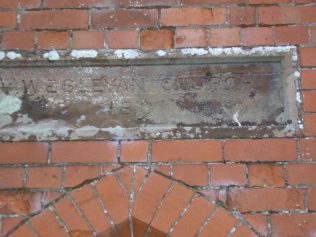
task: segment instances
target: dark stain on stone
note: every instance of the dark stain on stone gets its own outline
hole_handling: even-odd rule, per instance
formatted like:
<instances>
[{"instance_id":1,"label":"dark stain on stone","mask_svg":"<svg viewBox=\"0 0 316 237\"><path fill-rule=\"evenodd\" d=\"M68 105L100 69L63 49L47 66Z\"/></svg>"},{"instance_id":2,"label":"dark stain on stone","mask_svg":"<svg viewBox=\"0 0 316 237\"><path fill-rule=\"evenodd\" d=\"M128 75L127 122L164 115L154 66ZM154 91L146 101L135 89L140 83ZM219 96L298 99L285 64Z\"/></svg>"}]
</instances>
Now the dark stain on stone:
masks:
<instances>
[{"instance_id":1,"label":"dark stain on stone","mask_svg":"<svg viewBox=\"0 0 316 237\"><path fill-rule=\"evenodd\" d=\"M198 96L195 94L189 94L189 93L185 95L180 100L176 102L177 105L180 109L189 111L193 113L198 114L202 116L209 116L223 114L224 112L223 107L221 103L215 100L201 101L197 101L196 97Z\"/></svg>"}]
</instances>

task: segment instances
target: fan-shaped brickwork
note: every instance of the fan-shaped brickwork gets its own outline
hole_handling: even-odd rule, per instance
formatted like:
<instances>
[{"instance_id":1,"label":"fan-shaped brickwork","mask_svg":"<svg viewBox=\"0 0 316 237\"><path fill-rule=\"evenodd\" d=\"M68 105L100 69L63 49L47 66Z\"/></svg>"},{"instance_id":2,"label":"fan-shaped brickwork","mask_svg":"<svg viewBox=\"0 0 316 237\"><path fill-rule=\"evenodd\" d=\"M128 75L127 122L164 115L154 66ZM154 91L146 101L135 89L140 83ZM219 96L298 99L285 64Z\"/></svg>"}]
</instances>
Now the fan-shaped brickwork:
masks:
<instances>
[{"instance_id":1,"label":"fan-shaped brickwork","mask_svg":"<svg viewBox=\"0 0 316 237\"><path fill-rule=\"evenodd\" d=\"M10 231L7 236L14 237L87 237L91 236L106 237L145 237L160 237L164 236L183 237L198 236L202 237L241 236L258 236L250 229L250 225L240 217L236 216L220 206L208 200L202 195L184 184L165 177L159 173L153 172L137 167L126 167L112 172L111 175L100 177L75 189L51 203L42 211L22 223Z\"/></svg>"}]
</instances>

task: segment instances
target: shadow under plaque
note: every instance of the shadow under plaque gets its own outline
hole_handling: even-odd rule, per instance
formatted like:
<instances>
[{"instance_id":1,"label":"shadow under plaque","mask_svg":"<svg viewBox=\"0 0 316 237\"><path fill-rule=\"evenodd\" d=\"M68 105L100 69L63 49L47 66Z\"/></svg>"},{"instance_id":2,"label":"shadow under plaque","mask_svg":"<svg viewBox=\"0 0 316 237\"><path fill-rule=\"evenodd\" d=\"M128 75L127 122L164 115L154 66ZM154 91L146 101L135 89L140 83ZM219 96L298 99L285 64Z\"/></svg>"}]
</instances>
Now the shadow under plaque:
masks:
<instances>
[{"instance_id":1,"label":"shadow under plaque","mask_svg":"<svg viewBox=\"0 0 316 237\"><path fill-rule=\"evenodd\" d=\"M1 140L25 141L34 140L137 139L236 138L288 137L300 135L300 104L296 101L297 79L293 76L297 66L292 62L290 53L268 56L253 55L247 56L203 57L178 56L171 58L157 58L151 57L132 60L86 60L50 62L36 61L20 64L0 63L0 134Z\"/></svg>"}]
</instances>

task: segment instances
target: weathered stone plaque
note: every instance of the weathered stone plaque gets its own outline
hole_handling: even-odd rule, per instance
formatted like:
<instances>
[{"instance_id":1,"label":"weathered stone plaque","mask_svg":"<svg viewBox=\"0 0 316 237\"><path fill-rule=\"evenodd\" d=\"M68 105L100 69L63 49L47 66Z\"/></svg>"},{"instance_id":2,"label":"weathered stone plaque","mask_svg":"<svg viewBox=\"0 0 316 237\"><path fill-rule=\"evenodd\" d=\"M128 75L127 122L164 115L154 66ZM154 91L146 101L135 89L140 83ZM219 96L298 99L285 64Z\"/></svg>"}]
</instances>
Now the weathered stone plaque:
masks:
<instances>
[{"instance_id":1,"label":"weathered stone plaque","mask_svg":"<svg viewBox=\"0 0 316 237\"><path fill-rule=\"evenodd\" d=\"M280 136L287 125L293 123L287 110L286 89L281 61L211 63L206 60L191 63L184 60L180 62L167 60L158 63L146 64L136 63L108 65L59 65L55 66L47 65L39 67L35 64L22 67L0 67L0 132L1 140L45 140L68 139L136 139L159 138L192 138L249 137Z\"/></svg>"}]
</instances>

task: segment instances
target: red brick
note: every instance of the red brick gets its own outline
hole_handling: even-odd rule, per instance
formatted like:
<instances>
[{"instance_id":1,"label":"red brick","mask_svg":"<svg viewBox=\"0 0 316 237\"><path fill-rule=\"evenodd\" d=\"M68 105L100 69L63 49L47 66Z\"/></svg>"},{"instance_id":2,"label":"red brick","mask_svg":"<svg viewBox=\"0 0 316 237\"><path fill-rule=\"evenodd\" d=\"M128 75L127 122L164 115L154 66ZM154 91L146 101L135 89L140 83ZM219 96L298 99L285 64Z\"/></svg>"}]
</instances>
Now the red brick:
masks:
<instances>
[{"instance_id":1,"label":"red brick","mask_svg":"<svg viewBox=\"0 0 316 237\"><path fill-rule=\"evenodd\" d=\"M206 47L207 45L207 37L206 33L204 29L176 29L175 36L175 46L176 48L191 47Z\"/></svg>"},{"instance_id":2,"label":"red brick","mask_svg":"<svg viewBox=\"0 0 316 237\"><path fill-rule=\"evenodd\" d=\"M304 91L303 94L303 103L304 111L307 112L316 112L316 90L312 91Z\"/></svg>"},{"instance_id":3,"label":"red brick","mask_svg":"<svg viewBox=\"0 0 316 237\"><path fill-rule=\"evenodd\" d=\"M28 11L21 15L21 28L25 30L36 29L88 29L88 12L85 10L73 10L67 9L65 10L48 10L32 11Z\"/></svg>"},{"instance_id":4,"label":"red brick","mask_svg":"<svg viewBox=\"0 0 316 237\"><path fill-rule=\"evenodd\" d=\"M65 186L66 187L73 187L80 184L81 183L86 180L95 178L101 175L101 168L97 166L68 166L67 168L66 166Z\"/></svg>"},{"instance_id":5,"label":"red brick","mask_svg":"<svg viewBox=\"0 0 316 237\"><path fill-rule=\"evenodd\" d=\"M73 32L72 44L72 48L77 49L100 49L104 48L104 32L90 31L75 31L77 32Z\"/></svg>"},{"instance_id":6,"label":"red brick","mask_svg":"<svg viewBox=\"0 0 316 237\"><path fill-rule=\"evenodd\" d=\"M224 189L218 190L218 191L212 188L210 189L203 189L198 192L204 195L204 196L208 201L215 202L218 200L223 201L224 204L226 201L226 193Z\"/></svg>"},{"instance_id":7,"label":"red brick","mask_svg":"<svg viewBox=\"0 0 316 237\"><path fill-rule=\"evenodd\" d=\"M163 201L161 206L155 214L154 218L151 224L152 227L157 229L165 233L167 233L177 219L188 205L192 197L193 191L182 185L175 183L174 182L172 187Z\"/></svg>"},{"instance_id":8,"label":"red brick","mask_svg":"<svg viewBox=\"0 0 316 237\"><path fill-rule=\"evenodd\" d=\"M148 179L135 201L134 204L133 216L137 219L146 223L149 223L157 207L161 201L162 197L164 196L168 189L171 183L171 181L156 174L151 174ZM154 189L151 187L155 187Z\"/></svg>"},{"instance_id":9,"label":"red brick","mask_svg":"<svg viewBox=\"0 0 316 237\"><path fill-rule=\"evenodd\" d=\"M13 227L17 226L20 222L24 220L24 218L22 217L11 217L5 218L5 217L1 219L1 228L0 235L3 236L9 232ZM22 236L28 236L23 234Z\"/></svg>"},{"instance_id":10,"label":"red brick","mask_svg":"<svg viewBox=\"0 0 316 237\"><path fill-rule=\"evenodd\" d=\"M181 0L181 5L201 5L208 4L215 5L234 4L245 4L246 2L246 0Z\"/></svg>"},{"instance_id":11,"label":"red brick","mask_svg":"<svg viewBox=\"0 0 316 237\"><path fill-rule=\"evenodd\" d=\"M61 168L59 167L34 167L28 169L28 174L26 186L28 188L60 188L61 184Z\"/></svg>"},{"instance_id":12,"label":"red brick","mask_svg":"<svg viewBox=\"0 0 316 237\"><path fill-rule=\"evenodd\" d=\"M305 136L316 136L316 115L312 114L305 114L304 117L304 132Z\"/></svg>"},{"instance_id":13,"label":"red brick","mask_svg":"<svg viewBox=\"0 0 316 237\"><path fill-rule=\"evenodd\" d=\"M284 26L282 27L277 27L276 30L276 44L281 45L287 44L296 45L303 45L308 44L309 38L308 32L308 28L304 26Z\"/></svg>"},{"instance_id":14,"label":"red brick","mask_svg":"<svg viewBox=\"0 0 316 237\"><path fill-rule=\"evenodd\" d=\"M40 205L41 197L41 193L39 192L29 192L9 191L11 192L6 191L4 192L0 192L0 214L5 215L11 214L14 215L28 215L35 212L39 211L41 208L41 203Z\"/></svg>"},{"instance_id":15,"label":"red brick","mask_svg":"<svg viewBox=\"0 0 316 237\"><path fill-rule=\"evenodd\" d=\"M57 163L94 163L113 162L117 161L117 142L89 141L86 142L57 142L52 144L52 162Z\"/></svg>"},{"instance_id":16,"label":"red brick","mask_svg":"<svg viewBox=\"0 0 316 237\"><path fill-rule=\"evenodd\" d=\"M129 48L138 48L138 31L134 30L112 30L114 31L110 31L107 33L108 47L111 48L117 49L118 48L122 49Z\"/></svg>"},{"instance_id":17,"label":"red brick","mask_svg":"<svg viewBox=\"0 0 316 237\"><path fill-rule=\"evenodd\" d=\"M316 66L316 56L315 58L316 52L316 48L302 48L298 51L300 52L301 62L301 66L303 67Z\"/></svg>"},{"instance_id":18,"label":"red brick","mask_svg":"<svg viewBox=\"0 0 316 237\"><path fill-rule=\"evenodd\" d=\"M273 236L286 236L305 237L309 236L312 237L315 233L316 219L316 215L315 213L312 213L308 214L273 214L271 218L272 220L273 232Z\"/></svg>"},{"instance_id":19,"label":"red brick","mask_svg":"<svg viewBox=\"0 0 316 237\"><path fill-rule=\"evenodd\" d=\"M288 24L309 23L316 22L316 7L314 6L275 6L271 7L258 7L259 24L271 25Z\"/></svg>"},{"instance_id":20,"label":"red brick","mask_svg":"<svg viewBox=\"0 0 316 237\"><path fill-rule=\"evenodd\" d=\"M41 203L44 205L45 205L51 202L56 200L57 198L61 197L64 193L61 191L45 191L47 192L43 192L42 195Z\"/></svg>"},{"instance_id":21,"label":"red brick","mask_svg":"<svg viewBox=\"0 0 316 237\"><path fill-rule=\"evenodd\" d=\"M115 3L121 7L141 7L158 6L170 6L178 4L176 0L119 0Z\"/></svg>"},{"instance_id":22,"label":"red brick","mask_svg":"<svg viewBox=\"0 0 316 237\"><path fill-rule=\"evenodd\" d=\"M91 22L93 28L100 29L110 27L153 27L157 25L158 18L158 14L157 10L153 9L123 9L119 10L96 10L92 12L92 24Z\"/></svg>"},{"instance_id":23,"label":"red brick","mask_svg":"<svg viewBox=\"0 0 316 237\"><path fill-rule=\"evenodd\" d=\"M242 30L243 40L243 44L246 46L268 45L274 45L273 34L272 30L273 29L264 27L266 28L260 27L262 28L246 28Z\"/></svg>"},{"instance_id":24,"label":"red brick","mask_svg":"<svg viewBox=\"0 0 316 237\"><path fill-rule=\"evenodd\" d=\"M17 24L16 17L16 13L12 11L2 11L4 12L0 12L0 28L6 28L11 29L16 28Z\"/></svg>"},{"instance_id":25,"label":"red brick","mask_svg":"<svg viewBox=\"0 0 316 237\"><path fill-rule=\"evenodd\" d=\"M169 165L161 165L157 166L154 166L154 170L158 172L159 173L161 173L167 176L171 176L171 169L170 171L171 166Z\"/></svg>"},{"instance_id":26,"label":"red brick","mask_svg":"<svg viewBox=\"0 0 316 237\"><path fill-rule=\"evenodd\" d=\"M312 188L308 190L308 209L311 210L315 211L316 209L316 188Z\"/></svg>"},{"instance_id":27,"label":"red brick","mask_svg":"<svg viewBox=\"0 0 316 237\"><path fill-rule=\"evenodd\" d=\"M268 234L268 226L267 217L266 215L258 214L244 214L243 216L248 223L259 233L263 236L267 236Z\"/></svg>"},{"instance_id":28,"label":"red brick","mask_svg":"<svg viewBox=\"0 0 316 237\"><path fill-rule=\"evenodd\" d=\"M54 205L54 210L56 211L57 215L64 222L67 227L68 232L69 230L70 236L76 236L76 232L78 237L79 233L83 236L92 237L92 232L87 225L70 200L67 196L61 200Z\"/></svg>"},{"instance_id":29,"label":"red brick","mask_svg":"<svg viewBox=\"0 0 316 237\"><path fill-rule=\"evenodd\" d=\"M111 228L112 225L106 217L98 200L91 186L87 186L82 189L76 190L73 192L71 194L75 201L86 217L98 233L100 233Z\"/></svg>"},{"instance_id":30,"label":"red brick","mask_svg":"<svg viewBox=\"0 0 316 237\"><path fill-rule=\"evenodd\" d=\"M99 181L96 185L96 188L100 196L100 197L113 220L115 224L121 223L127 219L129 210L129 199L115 178L115 177L111 176L107 176Z\"/></svg>"},{"instance_id":31,"label":"red brick","mask_svg":"<svg viewBox=\"0 0 316 237\"><path fill-rule=\"evenodd\" d=\"M247 181L246 178L246 168L244 165L238 164L220 164L218 165L212 165L211 168L211 184L214 185L218 186L223 185L223 186L236 185L245 185Z\"/></svg>"},{"instance_id":32,"label":"red brick","mask_svg":"<svg viewBox=\"0 0 316 237\"><path fill-rule=\"evenodd\" d=\"M235 26L248 25L255 25L256 23L256 15L255 8L253 7L241 7L237 8L231 8L230 11L230 17L231 25Z\"/></svg>"},{"instance_id":33,"label":"red brick","mask_svg":"<svg viewBox=\"0 0 316 237\"><path fill-rule=\"evenodd\" d=\"M313 161L311 160L316 160L316 139L301 139L300 142L301 158L304 160Z\"/></svg>"},{"instance_id":34,"label":"red brick","mask_svg":"<svg viewBox=\"0 0 316 237\"><path fill-rule=\"evenodd\" d=\"M47 162L48 154L48 145L45 143L36 143L26 142L24 143L0 143L1 156L0 157L0 164L8 164L29 163L45 163Z\"/></svg>"},{"instance_id":35,"label":"red brick","mask_svg":"<svg viewBox=\"0 0 316 237\"><path fill-rule=\"evenodd\" d=\"M228 29L222 28L224 29L211 29L210 32L210 46L212 47L216 47L235 46L239 46L240 44L240 28L226 28Z\"/></svg>"},{"instance_id":36,"label":"red brick","mask_svg":"<svg viewBox=\"0 0 316 237\"><path fill-rule=\"evenodd\" d=\"M208 181L208 167L205 165L175 165L173 169L173 178L177 180L180 180L187 184L191 186L207 186L209 182ZM191 175L194 173L194 176Z\"/></svg>"},{"instance_id":37,"label":"red brick","mask_svg":"<svg viewBox=\"0 0 316 237\"><path fill-rule=\"evenodd\" d=\"M68 44L69 36L68 32L39 32L38 35L38 49L66 49L68 48Z\"/></svg>"},{"instance_id":38,"label":"red brick","mask_svg":"<svg viewBox=\"0 0 316 237\"><path fill-rule=\"evenodd\" d=\"M155 162L183 161L192 162L196 161L201 162L222 161L221 152L222 154L221 147L221 142L213 140L209 141L188 140L186 141L158 141L153 143L152 148L152 161Z\"/></svg>"},{"instance_id":39,"label":"red brick","mask_svg":"<svg viewBox=\"0 0 316 237\"><path fill-rule=\"evenodd\" d=\"M284 187L285 185L285 178L284 169L283 167L279 165L267 164L255 164L253 165L249 165L248 168L249 185L251 186L272 187Z\"/></svg>"},{"instance_id":40,"label":"red brick","mask_svg":"<svg viewBox=\"0 0 316 237\"><path fill-rule=\"evenodd\" d=\"M148 154L148 149L149 143L146 141L123 141L121 144L121 161L124 162L147 162Z\"/></svg>"},{"instance_id":41,"label":"red brick","mask_svg":"<svg viewBox=\"0 0 316 237\"><path fill-rule=\"evenodd\" d=\"M301 77L301 88L304 89L316 89L316 70L309 70L305 69L307 70L302 70Z\"/></svg>"},{"instance_id":42,"label":"red brick","mask_svg":"<svg viewBox=\"0 0 316 237\"><path fill-rule=\"evenodd\" d=\"M277 4L286 3L290 3L293 1L291 0L249 0L248 3L251 4L255 4L253 5L260 4L258 5L267 4Z\"/></svg>"},{"instance_id":43,"label":"red brick","mask_svg":"<svg viewBox=\"0 0 316 237\"><path fill-rule=\"evenodd\" d=\"M31 8L35 8L40 7L41 0L9 0L11 1L5 0L0 0L0 8L15 8L20 7L26 9Z\"/></svg>"},{"instance_id":44,"label":"red brick","mask_svg":"<svg viewBox=\"0 0 316 237\"><path fill-rule=\"evenodd\" d=\"M234 140L226 141L224 145L225 149L225 160L230 161L280 161L297 160L297 145L295 140L287 139L273 139L253 140L245 139L243 140Z\"/></svg>"},{"instance_id":45,"label":"red brick","mask_svg":"<svg viewBox=\"0 0 316 237\"><path fill-rule=\"evenodd\" d=\"M257 237L257 235L251 230L243 225L239 225L241 226L238 226L234 233L230 236L235 237Z\"/></svg>"},{"instance_id":46,"label":"red brick","mask_svg":"<svg viewBox=\"0 0 316 237\"><path fill-rule=\"evenodd\" d=\"M199 236L200 237L221 236L227 236L228 234L232 229L238 222L229 212L222 208L219 208L211 218L204 228ZM225 225L222 224L225 223Z\"/></svg>"},{"instance_id":47,"label":"red brick","mask_svg":"<svg viewBox=\"0 0 316 237\"><path fill-rule=\"evenodd\" d=\"M0 188L22 188L23 186L24 169L22 168L5 168L1 167L0 170Z\"/></svg>"},{"instance_id":48,"label":"red brick","mask_svg":"<svg viewBox=\"0 0 316 237\"><path fill-rule=\"evenodd\" d=\"M152 30L146 30L141 32L141 45L142 49L146 50L165 49L169 49L173 48L173 32L169 30L158 30L160 31Z\"/></svg>"},{"instance_id":49,"label":"red brick","mask_svg":"<svg viewBox=\"0 0 316 237\"><path fill-rule=\"evenodd\" d=\"M304 208L304 191L301 189L277 188L251 188L243 189L232 188L228 193L228 205L230 209L235 209L241 212L258 211L269 211L292 210L298 210Z\"/></svg>"},{"instance_id":50,"label":"red brick","mask_svg":"<svg viewBox=\"0 0 316 237\"><path fill-rule=\"evenodd\" d=\"M1 45L3 50L30 50L34 49L34 32L4 32L2 36L2 43Z\"/></svg>"},{"instance_id":51,"label":"red brick","mask_svg":"<svg viewBox=\"0 0 316 237\"><path fill-rule=\"evenodd\" d=\"M68 237L69 235L65 233L65 231L62 226L58 223L56 219L51 212L47 209L39 215L31 219L31 224L40 235L40 236L51 237L57 237L55 236L62 237Z\"/></svg>"},{"instance_id":52,"label":"red brick","mask_svg":"<svg viewBox=\"0 0 316 237\"><path fill-rule=\"evenodd\" d=\"M36 237L37 235L33 233L32 229L28 226L27 225L23 225L20 227L9 236L12 237L22 237L20 236L27 237Z\"/></svg>"},{"instance_id":53,"label":"red brick","mask_svg":"<svg viewBox=\"0 0 316 237\"><path fill-rule=\"evenodd\" d=\"M316 27L312 27L311 30L311 43L315 45L316 45Z\"/></svg>"},{"instance_id":54,"label":"red brick","mask_svg":"<svg viewBox=\"0 0 316 237\"><path fill-rule=\"evenodd\" d=\"M86 8L91 6L94 1L95 0L44 0L43 5L44 3L44 7L53 8Z\"/></svg>"},{"instance_id":55,"label":"red brick","mask_svg":"<svg viewBox=\"0 0 316 237\"><path fill-rule=\"evenodd\" d=\"M194 198L191 205L188 210L184 215L179 221L171 235L174 237L193 236L195 235L203 224L204 222L214 209L214 205L205 199L200 197L195 197L197 198Z\"/></svg>"},{"instance_id":56,"label":"red brick","mask_svg":"<svg viewBox=\"0 0 316 237\"><path fill-rule=\"evenodd\" d=\"M160 22L162 26L183 26L204 25L217 25L224 24L226 20L226 10L222 8L215 8L211 9L207 8L171 8L167 9L161 9L161 18Z\"/></svg>"},{"instance_id":57,"label":"red brick","mask_svg":"<svg viewBox=\"0 0 316 237\"><path fill-rule=\"evenodd\" d=\"M291 184L316 184L316 164L290 164L287 166L288 172L288 183Z\"/></svg>"}]
</instances>

